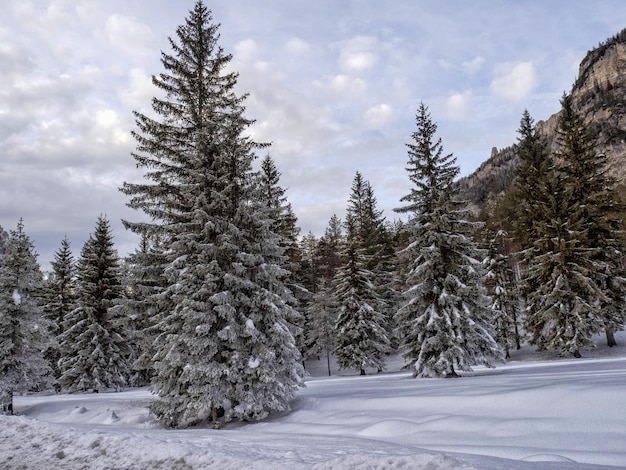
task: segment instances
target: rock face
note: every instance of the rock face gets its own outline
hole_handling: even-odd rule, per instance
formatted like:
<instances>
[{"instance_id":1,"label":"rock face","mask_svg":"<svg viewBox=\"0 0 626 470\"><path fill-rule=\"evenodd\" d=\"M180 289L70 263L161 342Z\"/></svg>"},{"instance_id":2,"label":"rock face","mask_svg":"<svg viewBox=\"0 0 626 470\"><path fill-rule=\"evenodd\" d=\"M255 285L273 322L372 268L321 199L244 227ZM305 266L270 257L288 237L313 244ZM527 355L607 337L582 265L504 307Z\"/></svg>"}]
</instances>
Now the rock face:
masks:
<instances>
[{"instance_id":1,"label":"rock face","mask_svg":"<svg viewBox=\"0 0 626 470\"><path fill-rule=\"evenodd\" d=\"M578 77L573 85L571 92L574 105L590 127L598 133L598 151L606 154L609 158L609 172L622 183L626 183L626 29L587 53L580 65ZM469 200L475 208L479 208L506 188L513 180L515 169L519 163L512 146L498 151L492 149L491 156L472 174L457 181L463 199ZM555 137L558 118L558 113L543 121L536 122L538 131L546 136L552 149L556 147Z\"/></svg>"}]
</instances>

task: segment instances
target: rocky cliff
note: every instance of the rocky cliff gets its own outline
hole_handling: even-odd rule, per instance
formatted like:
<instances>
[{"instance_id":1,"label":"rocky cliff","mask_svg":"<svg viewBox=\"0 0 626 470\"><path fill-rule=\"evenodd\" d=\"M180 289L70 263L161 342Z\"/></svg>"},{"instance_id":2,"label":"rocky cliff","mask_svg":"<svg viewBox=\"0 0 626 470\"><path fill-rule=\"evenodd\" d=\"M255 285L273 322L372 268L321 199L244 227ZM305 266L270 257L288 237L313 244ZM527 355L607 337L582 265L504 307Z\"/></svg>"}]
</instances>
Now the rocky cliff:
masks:
<instances>
[{"instance_id":1,"label":"rocky cliff","mask_svg":"<svg viewBox=\"0 0 626 470\"><path fill-rule=\"evenodd\" d=\"M580 65L578 77L572 87L571 93L574 104L589 126L598 133L598 152L606 154L609 158L610 171L622 184L626 183L626 29L587 53ZM479 208L486 202L499 194L513 181L515 169L519 163L512 146L501 150L492 149L491 156L472 174L459 180L457 184L463 198L470 201L475 208ZM554 149L558 113L545 120L537 122L537 129L546 136L550 144Z\"/></svg>"}]
</instances>

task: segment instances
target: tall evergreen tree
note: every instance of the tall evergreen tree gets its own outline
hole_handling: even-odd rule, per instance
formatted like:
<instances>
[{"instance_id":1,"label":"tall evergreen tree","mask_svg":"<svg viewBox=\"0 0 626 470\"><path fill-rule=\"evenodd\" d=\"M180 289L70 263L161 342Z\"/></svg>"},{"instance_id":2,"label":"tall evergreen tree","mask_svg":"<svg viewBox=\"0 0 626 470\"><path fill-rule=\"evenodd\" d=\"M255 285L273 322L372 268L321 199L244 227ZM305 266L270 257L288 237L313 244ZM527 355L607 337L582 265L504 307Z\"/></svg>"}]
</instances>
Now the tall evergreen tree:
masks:
<instances>
[{"instance_id":1,"label":"tall evergreen tree","mask_svg":"<svg viewBox=\"0 0 626 470\"><path fill-rule=\"evenodd\" d=\"M20 220L16 230L11 231L4 247L4 252L0 258L0 413L13 414L13 393L27 391L46 383L46 378L50 371L48 364L44 357L44 352L47 342L48 323L43 315L43 278L32 241L25 232L22 220Z\"/></svg>"},{"instance_id":2,"label":"tall evergreen tree","mask_svg":"<svg viewBox=\"0 0 626 470\"><path fill-rule=\"evenodd\" d=\"M308 356L324 356L326 360L328 375L331 376L331 355L334 351L337 343L337 335L336 326L338 317L339 307L335 293L334 284L331 279L322 279L317 289L313 294L306 311L308 323L306 328L307 352Z\"/></svg>"},{"instance_id":3,"label":"tall evergreen tree","mask_svg":"<svg viewBox=\"0 0 626 470\"><path fill-rule=\"evenodd\" d=\"M158 333L157 325L162 318L161 312L167 311L167 298L162 295L166 287L165 270L165 256L162 242L158 239L151 239L145 234L141 236L139 245L135 251L127 257L123 265L124 269L123 283L125 290L124 300L120 306L120 314L127 318L129 323L128 332L128 339L131 355L132 372L128 383L132 386L144 386L149 384L153 374L153 367L152 358L155 352L156 340Z\"/></svg>"},{"instance_id":4,"label":"tall evergreen tree","mask_svg":"<svg viewBox=\"0 0 626 470\"><path fill-rule=\"evenodd\" d=\"M371 186L367 181L364 196L364 225L363 237L364 243L363 247L369 255L368 267L372 272L374 276L373 282L380 300L379 309L385 318L385 326L391 347L397 347L397 340L395 336L395 314L401 301L397 288L399 277L397 273L397 265L396 252L393 245L390 231L381 212L377 207L377 201Z\"/></svg>"},{"instance_id":5,"label":"tall evergreen tree","mask_svg":"<svg viewBox=\"0 0 626 470\"><path fill-rule=\"evenodd\" d=\"M483 273L479 261L480 251L471 237L476 225L466 220L467 213L454 198L453 181L459 170L452 155L444 155L441 139L435 140L436 124L432 121L426 106L422 103L418 109L416 119L417 129L412 135L412 143L407 144L409 157L407 171L414 186L409 194L401 198L407 205L395 210L413 215L410 221L411 237L409 245L401 254L408 259L409 269L403 304L398 312L398 330L408 363L407 367L413 369L414 376L427 377L453 377L460 371L471 370L472 365L480 364L491 366L492 359L501 355L500 350L492 335L483 283Z\"/></svg>"},{"instance_id":6,"label":"tall evergreen tree","mask_svg":"<svg viewBox=\"0 0 626 470\"><path fill-rule=\"evenodd\" d=\"M366 264L367 259L359 245L359 241L354 226L354 219L348 217L346 243L344 252L345 264L339 268L335 277L336 291L335 293L339 307L339 311L336 325L337 335L335 351L338 363L341 368L359 369L361 375L365 375L367 367L373 367L380 371L384 365L383 355L389 350L389 341L385 327L385 317L378 309L381 303L372 280L373 276L372 272L367 269Z\"/></svg>"},{"instance_id":7,"label":"tall evergreen tree","mask_svg":"<svg viewBox=\"0 0 626 470\"><path fill-rule=\"evenodd\" d=\"M0 264L1 262L2 256L6 251L6 245L8 241L9 235L0 225Z\"/></svg>"},{"instance_id":8,"label":"tall evergreen tree","mask_svg":"<svg viewBox=\"0 0 626 470\"><path fill-rule=\"evenodd\" d=\"M65 236L62 241L60 247L54 254L54 258L51 263L52 269L47 282L47 303L45 309L46 316L50 320L52 327L51 333L55 340L49 347L47 353L49 359L53 367L54 373L57 380L60 376L60 372L58 368L58 361L60 358L58 346L58 339L64 332L64 325L67 317L76 307L77 294L76 289L76 268L74 258L68 238Z\"/></svg>"},{"instance_id":9,"label":"tall evergreen tree","mask_svg":"<svg viewBox=\"0 0 626 470\"><path fill-rule=\"evenodd\" d=\"M623 269L620 262L614 259L621 254L619 234L622 216L615 192L606 173L606 159L595 151L595 137L574 110L570 97L564 94L557 130L558 149L555 153L554 164L542 188L536 192L535 201L544 217L534 221L538 236L532 249L527 279L528 303L528 329L533 333L533 340L540 348L551 349L581 357L581 347L594 345L592 337L603 329L611 330L623 325L624 286Z\"/></svg>"},{"instance_id":10,"label":"tall evergreen tree","mask_svg":"<svg viewBox=\"0 0 626 470\"><path fill-rule=\"evenodd\" d=\"M510 358L510 348L520 348L520 339L517 310L517 300L514 296L514 275L504 248L506 232L499 230L490 239L486 257L483 262L486 272L485 286L488 294L491 299L491 312L492 318L491 322L495 331L494 337L504 350L506 359Z\"/></svg>"},{"instance_id":11,"label":"tall evergreen tree","mask_svg":"<svg viewBox=\"0 0 626 470\"><path fill-rule=\"evenodd\" d=\"M623 330L626 317L626 278L623 263L624 249L621 229L623 224L626 207L621 201L616 189L617 181L608 174L608 156L597 152L597 137L574 108L571 95L564 95L561 100L562 107L557 134L559 149L556 154L558 161L562 162L562 170L565 176L569 199L573 202L575 209L574 217L582 219L583 227L582 238L578 245L594 252L592 258L594 270L589 274L593 281L606 294L606 299L600 306L600 312L609 347L615 345L614 331Z\"/></svg>"},{"instance_id":12,"label":"tall evergreen tree","mask_svg":"<svg viewBox=\"0 0 626 470\"><path fill-rule=\"evenodd\" d=\"M154 85L167 93L164 99L154 98L152 103L157 119L135 112L138 131L133 134L138 143L134 157L148 182L141 184L125 183L121 191L130 196L129 206L147 213L152 223L124 223L135 232L161 236L167 243L166 289L163 294L170 306L159 325L152 390L159 395L151 410L168 426L184 427L205 419L217 420L218 410L224 409L226 419L262 419L270 410L285 411L303 377L300 356L294 337L298 334L299 313L292 307L293 295L285 285L284 248L264 205L251 169L256 150L263 147L245 134L252 121L244 117L244 97L234 94L238 74L226 70L231 59L218 44L218 25L213 22L211 11L198 0L183 24L176 29L177 40L170 38L171 53L162 53L161 61L166 71L153 79Z\"/></svg>"},{"instance_id":13,"label":"tall evergreen tree","mask_svg":"<svg viewBox=\"0 0 626 470\"><path fill-rule=\"evenodd\" d=\"M336 346L336 324L339 308L336 293L335 275L342 263L340 251L343 242L342 223L335 213L330 220L323 236L318 240L314 240L309 237L304 239L310 244L314 243L310 248L309 270L311 277L308 288L312 295L306 310L306 341L307 353L308 357L324 354L327 361L328 374L331 375L330 358Z\"/></svg>"},{"instance_id":14,"label":"tall evergreen tree","mask_svg":"<svg viewBox=\"0 0 626 470\"><path fill-rule=\"evenodd\" d=\"M60 335L59 383L61 387L70 391L77 391L117 389L126 385L129 368L127 360L129 354L126 343L126 325L117 308L123 294L118 255L115 249L109 223L103 215L97 219L95 230L83 247L77 266L77 288L78 292L77 307L67 315L63 324L64 333Z\"/></svg>"},{"instance_id":15,"label":"tall evergreen tree","mask_svg":"<svg viewBox=\"0 0 626 470\"><path fill-rule=\"evenodd\" d=\"M297 218L289 201L286 196L286 190L280 186L280 178L281 174L271 156L267 154L261 162L261 168L258 179L259 189L259 201L266 211L271 231L278 235L278 244L282 251L282 256L277 262L291 274L285 279L287 287L293 292L296 302L293 307L305 311L311 294L304 285L306 274L301 268L302 254L298 240L300 229L297 225ZM300 333L296 338L299 350L304 352L306 339L305 324L305 317L301 316L297 326Z\"/></svg>"},{"instance_id":16,"label":"tall evergreen tree","mask_svg":"<svg viewBox=\"0 0 626 470\"><path fill-rule=\"evenodd\" d=\"M281 174L271 156L268 153L261 162L261 170L259 174L260 196L262 204L267 208L273 231L282 237L281 246L284 248L287 261L296 258L293 252L297 251L297 240L300 230L297 225L297 218L294 213L291 205L286 196L286 190L280 186L280 178Z\"/></svg>"},{"instance_id":17,"label":"tall evergreen tree","mask_svg":"<svg viewBox=\"0 0 626 470\"><path fill-rule=\"evenodd\" d=\"M386 330L388 323L384 313L386 305L381 296L382 286L377 284L378 279L374 271L379 266L380 250L378 233L382 224L375 206L375 200L369 184L358 171L353 181L351 194L348 203L346 218L346 245L344 254L345 264L339 268L336 277L337 290L336 295L340 308L337 324L337 345L335 350L340 367L358 369L364 376L366 367L375 367L381 371L385 362L383 356L388 351L390 342Z\"/></svg>"},{"instance_id":18,"label":"tall evergreen tree","mask_svg":"<svg viewBox=\"0 0 626 470\"><path fill-rule=\"evenodd\" d=\"M509 208L516 211L512 218L515 225L515 237L522 250L529 249L538 236L534 222L544 216L538 203L537 196L543 188L545 179L550 177L550 173L553 163L545 137L538 133L533 119L527 110L524 110L520 124L518 141L514 148L515 153L520 160L520 165L517 167L513 193L513 199L517 203Z\"/></svg>"}]
</instances>

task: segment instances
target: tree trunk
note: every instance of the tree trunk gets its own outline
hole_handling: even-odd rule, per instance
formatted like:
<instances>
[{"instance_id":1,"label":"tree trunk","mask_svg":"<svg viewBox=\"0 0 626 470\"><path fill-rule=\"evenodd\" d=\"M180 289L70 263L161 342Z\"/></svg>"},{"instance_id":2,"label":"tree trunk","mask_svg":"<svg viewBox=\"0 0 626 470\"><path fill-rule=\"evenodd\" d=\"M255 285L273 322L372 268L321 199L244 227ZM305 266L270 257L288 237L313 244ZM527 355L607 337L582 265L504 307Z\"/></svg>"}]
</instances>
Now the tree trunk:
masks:
<instances>
[{"instance_id":1,"label":"tree trunk","mask_svg":"<svg viewBox=\"0 0 626 470\"><path fill-rule=\"evenodd\" d=\"M212 406L211 409L211 413L212 425L213 429L219 429L218 412L217 408L214 406Z\"/></svg>"},{"instance_id":2,"label":"tree trunk","mask_svg":"<svg viewBox=\"0 0 626 470\"><path fill-rule=\"evenodd\" d=\"M606 330L607 346L610 347L617 346L617 343L615 339L614 332L612 329L608 328Z\"/></svg>"},{"instance_id":3,"label":"tree trunk","mask_svg":"<svg viewBox=\"0 0 626 470\"><path fill-rule=\"evenodd\" d=\"M520 335L518 325L516 309L514 309L513 312L513 316L515 335L516 348L517 350L521 349Z\"/></svg>"},{"instance_id":4,"label":"tree trunk","mask_svg":"<svg viewBox=\"0 0 626 470\"><path fill-rule=\"evenodd\" d=\"M506 331L506 329L504 335L505 353L505 359L510 359L510 352L508 335Z\"/></svg>"},{"instance_id":5,"label":"tree trunk","mask_svg":"<svg viewBox=\"0 0 626 470\"><path fill-rule=\"evenodd\" d=\"M577 348L578 349L574 350L573 355L575 358L581 358L582 356L579 349Z\"/></svg>"},{"instance_id":6,"label":"tree trunk","mask_svg":"<svg viewBox=\"0 0 626 470\"><path fill-rule=\"evenodd\" d=\"M10 415L14 415L13 404L13 398L14 394L13 390L8 390L4 392L0 392L0 406L1 414Z\"/></svg>"},{"instance_id":7,"label":"tree trunk","mask_svg":"<svg viewBox=\"0 0 626 470\"><path fill-rule=\"evenodd\" d=\"M328 374L329 378L331 375L330 358L330 351L327 350L326 353L327 351L326 357L327 355L327 361Z\"/></svg>"},{"instance_id":8,"label":"tree trunk","mask_svg":"<svg viewBox=\"0 0 626 470\"><path fill-rule=\"evenodd\" d=\"M365 371L362 367L360 370L360 375L366 375Z\"/></svg>"}]
</instances>

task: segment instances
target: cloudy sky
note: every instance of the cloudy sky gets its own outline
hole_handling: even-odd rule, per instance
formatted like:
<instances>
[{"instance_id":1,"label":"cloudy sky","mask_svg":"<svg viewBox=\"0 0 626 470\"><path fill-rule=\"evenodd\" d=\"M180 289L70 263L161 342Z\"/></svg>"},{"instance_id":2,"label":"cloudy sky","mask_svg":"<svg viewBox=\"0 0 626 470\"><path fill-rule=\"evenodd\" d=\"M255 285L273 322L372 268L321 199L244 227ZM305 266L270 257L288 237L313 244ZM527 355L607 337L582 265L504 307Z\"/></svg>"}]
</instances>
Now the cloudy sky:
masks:
<instances>
[{"instance_id":1,"label":"cloudy sky","mask_svg":"<svg viewBox=\"0 0 626 470\"><path fill-rule=\"evenodd\" d=\"M233 55L232 68L240 73L239 92L248 93L247 116L257 120L251 131L257 140L273 142L270 152L282 174L281 179L303 231L321 235L332 214L342 217L356 170L371 182L383 213L392 220L400 198L408 192L405 144L415 128L415 111L421 100L428 105L446 151L455 154L463 176L470 173L489 156L492 148L512 145L524 108L538 121L558 111L560 94L570 90L585 52L626 27L626 10L622 0L388 0L206 0L221 28L221 46ZM120 219L135 220L140 216L124 206L127 198L118 191L123 182L140 179L130 154L135 144L129 132L134 128L132 110L148 111L154 91L149 77L161 72L160 51L170 52L168 40L193 6L194 0L0 0L0 226L9 231L22 218L38 252L45 271L66 233L76 257L101 213L110 219L120 255L133 251L137 238L123 229Z\"/></svg>"}]
</instances>

